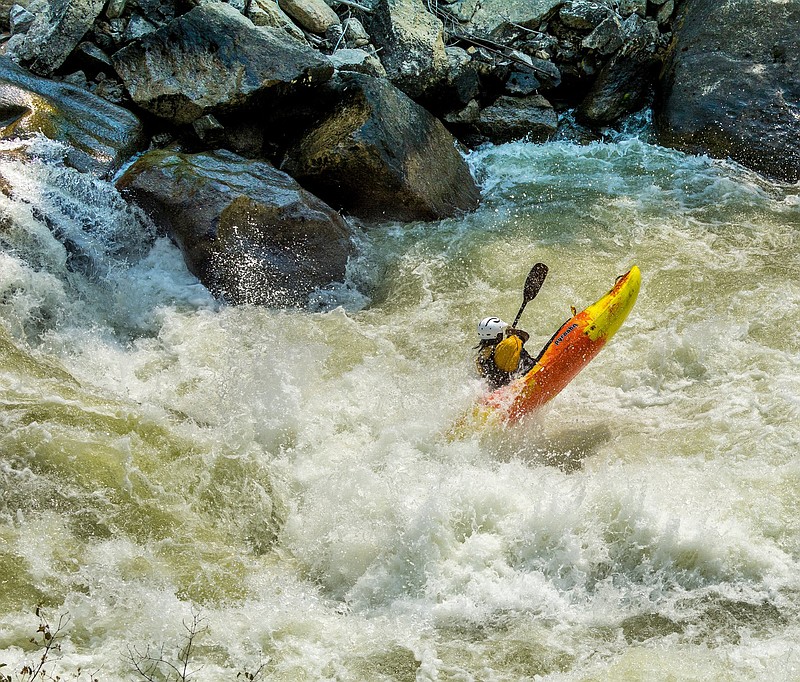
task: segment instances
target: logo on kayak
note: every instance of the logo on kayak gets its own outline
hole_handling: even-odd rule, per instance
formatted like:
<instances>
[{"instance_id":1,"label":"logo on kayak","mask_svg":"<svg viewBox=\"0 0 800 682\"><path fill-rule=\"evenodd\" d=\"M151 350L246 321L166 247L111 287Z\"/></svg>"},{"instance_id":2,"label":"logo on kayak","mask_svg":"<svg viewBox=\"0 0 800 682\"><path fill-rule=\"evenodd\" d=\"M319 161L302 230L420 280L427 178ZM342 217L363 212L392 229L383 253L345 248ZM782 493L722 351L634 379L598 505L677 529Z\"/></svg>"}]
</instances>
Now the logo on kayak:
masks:
<instances>
[{"instance_id":1,"label":"logo on kayak","mask_svg":"<svg viewBox=\"0 0 800 682\"><path fill-rule=\"evenodd\" d=\"M572 331L578 327L578 324L573 324L564 330L554 342L554 345L557 346L565 339L565 337L569 335Z\"/></svg>"}]
</instances>

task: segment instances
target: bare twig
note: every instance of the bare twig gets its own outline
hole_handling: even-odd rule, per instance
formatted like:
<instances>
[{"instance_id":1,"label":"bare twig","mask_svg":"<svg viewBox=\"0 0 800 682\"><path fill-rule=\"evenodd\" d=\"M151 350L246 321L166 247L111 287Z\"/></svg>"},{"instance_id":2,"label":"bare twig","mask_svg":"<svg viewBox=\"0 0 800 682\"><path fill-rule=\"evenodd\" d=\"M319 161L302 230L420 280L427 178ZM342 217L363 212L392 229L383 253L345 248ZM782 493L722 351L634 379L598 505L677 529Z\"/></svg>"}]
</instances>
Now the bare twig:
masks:
<instances>
[{"instance_id":1,"label":"bare twig","mask_svg":"<svg viewBox=\"0 0 800 682\"><path fill-rule=\"evenodd\" d=\"M358 10L367 14L372 14L373 10L370 8L353 1L354 0L335 0L337 4L344 5Z\"/></svg>"}]
</instances>

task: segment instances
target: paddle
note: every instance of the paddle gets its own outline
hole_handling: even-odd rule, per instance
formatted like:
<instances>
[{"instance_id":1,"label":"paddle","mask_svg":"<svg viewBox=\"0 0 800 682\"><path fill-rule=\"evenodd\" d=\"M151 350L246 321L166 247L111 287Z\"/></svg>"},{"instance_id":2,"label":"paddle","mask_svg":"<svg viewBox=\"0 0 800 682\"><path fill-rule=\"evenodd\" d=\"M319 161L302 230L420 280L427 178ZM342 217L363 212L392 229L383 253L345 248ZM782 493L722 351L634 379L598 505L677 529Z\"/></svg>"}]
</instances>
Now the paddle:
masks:
<instances>
[{"instance_id":1,"label":"paddle","mask_svg":"<svg viewBox=\"0 0 800 682\"><path fill-rule=\"evenodd\" d=\"M522 304L517 314L511 327L515 329L524 309L528 303L536 297L548 273L548 267L542 263L536 263L532 268L526 280L524 288L524 296Z\"/></svg>"}]
</instances>

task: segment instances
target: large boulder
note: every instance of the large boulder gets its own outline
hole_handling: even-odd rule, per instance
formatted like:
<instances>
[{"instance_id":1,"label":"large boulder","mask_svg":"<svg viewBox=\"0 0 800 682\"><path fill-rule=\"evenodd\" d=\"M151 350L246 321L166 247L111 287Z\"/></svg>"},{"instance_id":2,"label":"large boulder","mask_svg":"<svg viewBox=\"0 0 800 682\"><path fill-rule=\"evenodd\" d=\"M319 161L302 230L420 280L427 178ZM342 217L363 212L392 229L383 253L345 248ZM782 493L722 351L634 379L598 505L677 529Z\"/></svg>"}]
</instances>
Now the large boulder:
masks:
<instances>
[{"instance_id":1,"label":"large boulder","mask_svg":"<svg viewBox=\"0 0 800 682\"><path fill-rule=\"evenodd\" d=\"M613 123L624 116L640 110L649 100L657 74L662 62L662 56L658 27L655 21L644 22L636 13L624 22L631 25L632 29L625 43L601 69L576 112L577 117L582 123L605 125Z\"/></svg>"},{"instance_id":2,"label":"large boulder","mask_svg":"<svg viewBox=\"0 0 800 682\"><path fill-rule=\"evenodd\" d=\"M201 5L112 55L114 65L134 101L145 109L176 124L187 124L206 114L263 102L269 94L328 80L335 71L329 60L318 52L288 37L285 31L268 27L257 27L228 3L211 3Z\"/></svg>"},{"instance_id":3,"label":"large boulder","mask_svg":"<svg viewBox=\"0 0 800 682\"><path fill-rule=\"evenodd\" d=\"M377 5L372 13L366 16L365 23L374 43L380 50L380 58L392 83L415 100L422 97L447 77L449 62L445 48L442 22L426 10L421 0L377 0Z\"/></svg>"},{"instance_id":4,"label":"large boulder","mask_svg":"<svg viewBox=\"0 0 800 682\"><path fill-rule=\"evenodd\" d=\"M761 173L787 182L796 182L800 177L800 54L797 48L800 31L800 3L765 0L687 0L676 23L675 35L661 80L662 96L657 106L655 119L659 140L662 144L694 153L705 153L721 158L729 157Z\"/></svg>"},{"instance_id":5,"label":"large boulder","mask_svg":"<svg viewBox=\"0 0 800 682\"><path fill-rule=\"evenodd\" d=\"M111 174L145 144L142 124L133 114L81 88L38 77L19 67L5 57L0 59L0 138L28 137L37 134L65 143L67 147L66 163L83 172L90 172L103 176Z\"/></svg>"},{"instance_id":6,"label":"large boulder","mask_svg":"<svg viewBox=\"0 0 800 682\"><path fill-rule=\"evenodd\" d=\"M36 0L27 7L34 16L34 20L25 33L16 34L10 39L6 49L6 54L13 59L29 67L32 71L41 75L49 76L60 67L89 30L102 11L106 0Z\"/></svg>"},{"instance_id":7,"label":"large boulder","mask_svg":"<svg viewBox=\"0 0 800 682\"><path fill-rule=\"evenodd\" d=\"M251 161L225 150L192 154L156 150L146 153L132 165L116 184L120 191L152 214L156 221L167 228L182 250L189 270L199 278L214 295L229 303L276 306L303 305L314 290L343 279L348 258L351 253L350 228L338 213L302 188L287 175L265 162Z\"/></svg>"},{"instance_id":8,"label":"large boulder","mask_svg":"<svg viewBox=\"0 0 800 682\"><path fill-rule=\"evenodd\" d=\"M359 74L342 75L343 89L340 101L320 124L312 129L288 154L283 167L305 186L332 205L365 220L430 220L443 218L474 209L479 202L479 191L464 160L456 149L454 139L438 120L385 80Z\"/></svg>"}]
</instances>

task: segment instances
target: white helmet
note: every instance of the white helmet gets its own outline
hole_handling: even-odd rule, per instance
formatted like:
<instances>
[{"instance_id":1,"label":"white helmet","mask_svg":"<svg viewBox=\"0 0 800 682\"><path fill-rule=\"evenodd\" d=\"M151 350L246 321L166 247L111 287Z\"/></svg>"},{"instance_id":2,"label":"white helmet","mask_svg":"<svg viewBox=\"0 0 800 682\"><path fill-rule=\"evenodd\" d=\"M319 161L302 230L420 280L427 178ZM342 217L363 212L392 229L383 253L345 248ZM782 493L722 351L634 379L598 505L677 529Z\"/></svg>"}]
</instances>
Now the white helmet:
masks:
<instances>
[{"instance_id":1,"label":"white helmet","mask_svg":"<svg viewBox=\"0 0 800 682\"><path fill-rule=\"evenodd\" d=\"M495 339L504 332L504 330L510 325L497 317L487 317L479 322L477 329L479 338L483 340L491 340Z\"/></svg>"}]
</instances>

